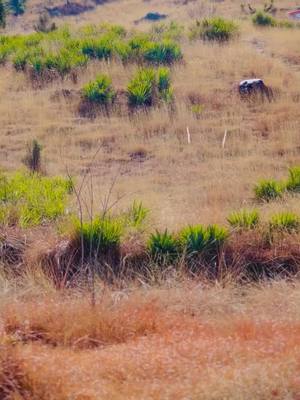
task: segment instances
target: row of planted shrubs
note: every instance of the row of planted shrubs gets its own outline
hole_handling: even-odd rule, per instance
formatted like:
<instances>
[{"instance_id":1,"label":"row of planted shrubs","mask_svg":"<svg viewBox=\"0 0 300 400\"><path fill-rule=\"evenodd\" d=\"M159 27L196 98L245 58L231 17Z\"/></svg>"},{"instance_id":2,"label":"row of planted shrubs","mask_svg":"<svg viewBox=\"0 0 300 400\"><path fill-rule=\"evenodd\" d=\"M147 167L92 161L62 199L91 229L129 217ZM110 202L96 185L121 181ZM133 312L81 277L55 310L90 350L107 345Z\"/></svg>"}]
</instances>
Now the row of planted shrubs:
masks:
<instances>
[{"instance_id":1,"label":"row of planted shrubs","mask_svg":"<svg viewBox=\"0 0 300 400\"><path fill-rule=\"evenodd\" d=\"M276 199L281 198L287 193L300 193L300 166L295 166L288 169L288 177L285 181L280 181L273 179L266 179L262 180L254 187L254 191L256 199L268 202Z\"/></svg>"},{"instance_id":2,"label":"row of planted shrubs","mask_svg":"<svg viewBox=\"0 0 300 400\"><path fill-rule=\"evenodd\" d=\"M129 83L127 89L127 93L128 101L130 106L150 106L159 101L171 102L173 95L171 84L170 70L165 67L161 67L156 70L152 68L142 68L137 71L135 75ZM112 81L108 75L98 75L98 77L83 87L83 95L85 99L93 103L105 106L111 105L115 100L117 95L115 90L112 85Z\"/></svg>"}]
</instances>

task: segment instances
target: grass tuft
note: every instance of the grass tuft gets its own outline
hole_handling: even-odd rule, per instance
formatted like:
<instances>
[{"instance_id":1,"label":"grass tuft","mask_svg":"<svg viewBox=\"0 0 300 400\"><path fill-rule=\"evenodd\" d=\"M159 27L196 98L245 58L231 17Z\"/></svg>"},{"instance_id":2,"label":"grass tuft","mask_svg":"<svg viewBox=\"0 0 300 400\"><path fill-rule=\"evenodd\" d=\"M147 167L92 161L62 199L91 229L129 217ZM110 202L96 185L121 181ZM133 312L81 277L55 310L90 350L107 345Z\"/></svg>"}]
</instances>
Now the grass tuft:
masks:
<instances>
[{"instance_id":1,"label":"grass tuft","mask_svg":"<svg viewBox=\"0 0 300 400\"><path fill-rule=\"evenodd\" d=\"M106 75L97 75L97 77L95 80L90 82L83 87L83 96L88 100L95 103L103 105L108 105L112 103L116 95L114 90L112 86L112 82L110 78Z\"/></svg>"},{"instance_id":2,"label":"grass tuft","mask_svg":"<svg viewBox=\"0 0 300 400\"><path fill-rule=\"evenodd\" d=\"M154 261L159 263L166 264L174 261L178 255L178 242L175 236L166 229L164 232L157 231L151 235L148 244L148 249Z\"/></svg>"},{"instance_id":3,"label":"grass tuft","mask_svg":"<svg viewBox=\"0 0 300 400\"><path fill-rule=\"evenodd\" d=\"M190 32L190 38L194 40L195 39L199 39L205 40L222 42L227 41L231 39L237 35L238 31L238 26L234 21L224 19L220 17L214 17L210 18L207 18L200 21L199 20L191 27Z\"/></svg>"},{"instance_id":4,"label":"grass tuft","mask_svg":"<svg viewBox=\"0 0 300 400\"><path fill-rule=\"evenodd\" d=\"M136 74L130 82L127 88L128 99L131 106L150 106L154 103L155 83L156 79L154 69L150 68L144 68L139 70L138 70Z\"/></svg>"},{"instance_id":5,"label":"grass tuft","mask_svg":"<svg viewBox=\"0 0 300 400\"><path fill-rule=\"evenodd\" d=\"M253 229L258 226L259 220L259 214L258 210L250 210L242 209L242 210L234 212L233 212L228 216L227 220L231 226L231 227L235 228L248 229Z\"/></svg>"},{"instance_id":6,"label":"grass tuft","mask_svg":"<svg viewBox=\"0 0 300 400\"><path fill-rule=\"evenodd\" d=\"M300 168L299 166L296 166L289 168L289 176L286 183L286 189L289 191L296 192L300 192Z\"/></svg>"},{"instance_id":7,"label":"grass tuft","mask_svg":"<svg viewBox=\"0 0 300 400\"><path fill-rule=\"evenodd\" d=\"M282 197L284 189L284 185L277 181L273 179L269 179L271 180L262 180L254 187L254 191L256 199L269 202L269 201Z\"/></svg>"},{"instance_id":8,"label":"grass tuft","mask_svg":"<svg viewBox=\"0 0 300 400\"><path fill-rule=\"evenodd\" d=\"M282 212L272 216L270 222L270 227L271 231L285 231L289 233L295 232L299 230L300 225L300 221L298 216L295 213L291 212Z\"/></svg>"},{"instance_id":9,"label":"grass tuft","mask_svg":"<svg viewBox=\"0 0 300 400\"><path fill-rule=\"evenodd\" d=\"M83 258L87 258L95 260L109 252L114 252L118 249L123 231L123 222L116 218L104 217L106 218L97 217L92 220L81 223L79 219L74 220L74 226L75 230L74 234L74 238L78 243L82 243L83 251L84 251Z\"/></svg>"}]
</instances>

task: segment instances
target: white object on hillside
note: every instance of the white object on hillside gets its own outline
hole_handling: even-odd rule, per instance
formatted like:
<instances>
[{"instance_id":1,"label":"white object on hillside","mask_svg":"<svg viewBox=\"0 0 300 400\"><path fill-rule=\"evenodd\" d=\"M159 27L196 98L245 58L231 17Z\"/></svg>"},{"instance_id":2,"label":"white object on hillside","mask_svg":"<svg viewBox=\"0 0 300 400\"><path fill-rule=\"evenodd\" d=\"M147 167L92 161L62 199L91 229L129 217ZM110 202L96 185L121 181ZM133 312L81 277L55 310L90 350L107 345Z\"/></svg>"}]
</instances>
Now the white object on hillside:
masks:
<instances>
[{"instance_id":1,"label":"white object on hillside","mask_svg":"<svg viewBox=\"0 0 300 400\"><path fill-rule=\"evenodd\" d=\"M191 142L191 137L188 125L186 129L187 131L187 139L189 145Z\"/></svg>"}]
</instances>

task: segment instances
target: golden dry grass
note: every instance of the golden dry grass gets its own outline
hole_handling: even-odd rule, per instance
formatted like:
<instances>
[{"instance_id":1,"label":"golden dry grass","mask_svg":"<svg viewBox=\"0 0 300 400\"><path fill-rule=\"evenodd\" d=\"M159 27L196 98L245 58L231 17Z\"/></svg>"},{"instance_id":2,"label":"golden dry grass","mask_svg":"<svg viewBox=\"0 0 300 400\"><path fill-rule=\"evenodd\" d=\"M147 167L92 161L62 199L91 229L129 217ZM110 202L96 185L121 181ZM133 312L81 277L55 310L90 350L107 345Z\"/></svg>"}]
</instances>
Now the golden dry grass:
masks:
<instances>
[{"instance_id":1,"label":"golden dry grass","mask_svg":"<svg viewBox=\"0 0 300 400\"><path fill-rule=\"evenodd\" d=\"M299 369L300 343L300 289L298 281L290 284L282 282L266 285L238 288L231 285L208 287L187 282L154 288L129 288L123 291L99 289L95 309L88 304L87 293L71 293L63 295L51 291L41 296L31 290L18 291L17 297L11 290L7 292L6 299L2 298L0 314L2 337L0 387L8 391L11 399L148 399L298 399L300 395ZM9 364L11 373L6 372Z\"/></svg>"},{"instance_id":2,"label":"golden dry grass","mask_svg":"<svg viewBox=\"0 0 300 400\"><path fill-rule=\"evenodd\" d=\"M139 198L152 210L153 224L175 228L198 221L203 223L222 222L232 209L253 204L252 186L262 177L284 178L289 166L299 163L299 126L300 72L298 50L300 30L254 28L240 9L240 2L151 1L120 0L110 2L80 16L61 19L55 22L77 24L105 22L120 23L128 28L149 29L147 24L134 25L134 21L149 11L157 10L188 26L192 19L214 14L237 18L241 27L240 37L225 45L183 41L184 63L171 68L177 112L172 115L162 108L131 116L114 114L88 119L78 115L78 95L68 98L62 96L62 88L77 91L100 71L109 73L117 90L124 88L137 67L116 63L92 63L80 75L77 83L59 80L35 89L24 74L14 72L10 65L0 68L0 168L14 170L21 167L27 141L35 137L42 143L44 160L48 174L66 174L66 168L79 179L88 166L94 177L95 203L104 196L117 175L113 196L127 195L117 206L124 207L134 198ZM26 279L18 282L0 276L0 399L21 400L172 399L207 400L300 399L300 287L298 281L237 287L226 283L207 287L202 283L168 281L158 287L135 287L131 284L120 290L109 288L99 282L96 292L96 306L92 309L86 289L57 292L40 271L25 269ZM240 102L236 93L236 83L251 76L261 77L279 92L275 102L251 105ZM28 0L27 11L23 17L9 20L7 31L12 32L30 31L44 2ZM283 200L262 206L265 218L276 210L289 209L299 213L299 201L291 195ZM287 9L297 6L295 1L281 0L276 3L283 18ZM198 119L191 111L190 98L204 106ZM96 160L91 166L92 157L99 143L102 147ZM131 155L138 152L146 156L141 160ZM226 129L227 137L224 150L221 143ZM187 143L187 126L191 134L191 144Z\"/></svg>"}]
</instances>

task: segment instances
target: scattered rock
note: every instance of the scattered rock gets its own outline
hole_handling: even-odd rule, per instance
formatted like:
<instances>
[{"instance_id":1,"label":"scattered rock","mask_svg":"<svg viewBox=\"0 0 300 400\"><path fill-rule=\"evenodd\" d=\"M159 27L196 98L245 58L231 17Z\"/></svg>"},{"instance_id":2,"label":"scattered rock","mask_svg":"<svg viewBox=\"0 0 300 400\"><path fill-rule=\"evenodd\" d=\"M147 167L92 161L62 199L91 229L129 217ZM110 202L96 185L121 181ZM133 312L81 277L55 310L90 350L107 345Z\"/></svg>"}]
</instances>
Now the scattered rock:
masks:
<instances>
[{"instance_id":1,"label":"scattered rock","mask_svg":"<svg viewBox=\"0 0 300 400\"><path fill-rule=\"evenodd\" d=\"M154 22L162 20L167 18L169 16L166 14L162 14L158 12L149 12L143 17L135 21L135 23L138 23L143 21L147 21Z\"/></svg>"},{"instance_id":2,"label":"scattered rock","mask_svg":"<svg viewBox=\"0 0 300 400\"><path fill-rule=\"evenodd\" d=\"M46 9L51 17L71 16L75 16L95 8L91 5L84 5L79 3L75 3L67 2L65 4L51 8L46 8Z\"/></svg>"},{"instance_id":3,"label":"scattered rock","mask_svg":"<svg viewBox=\"0 0 300 400\"><path fill-rule=\"evenodd\" d=\"M133 151L129 153L129 155L132 161L140 161L140 162L144 161L147 157L147 151L143 147L139 147L133 150Z\"/></svg>"},{"instance_id":4,"label":"scattered rock","mask_svg":"<svg viewBox=\"0 0 300 400\"><path fill-rule=\"evenodd\" d=\"M155 21L167 18L167 15L165 14L161 14L158 12L151 12L147 13L143 19L151 21Z\"/></svg>"},{"instance_id":5,"label":"scattered rock","mask_svg":"<svg viewBox=\"0 0 300 400\"><path fill-rule=\"evenodd\" d=\"M259 95L261 95L262 99L265 97L270 101L273 99L273 92L271 88L267 87L264 83L262 79L255 78L251 78L251 79L244 80L239 83L239 92L241 97L243 98L247 98Z\"/></svg>"}]
</instances>

